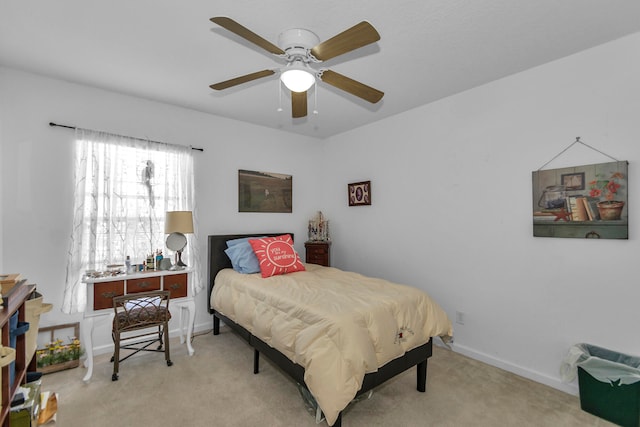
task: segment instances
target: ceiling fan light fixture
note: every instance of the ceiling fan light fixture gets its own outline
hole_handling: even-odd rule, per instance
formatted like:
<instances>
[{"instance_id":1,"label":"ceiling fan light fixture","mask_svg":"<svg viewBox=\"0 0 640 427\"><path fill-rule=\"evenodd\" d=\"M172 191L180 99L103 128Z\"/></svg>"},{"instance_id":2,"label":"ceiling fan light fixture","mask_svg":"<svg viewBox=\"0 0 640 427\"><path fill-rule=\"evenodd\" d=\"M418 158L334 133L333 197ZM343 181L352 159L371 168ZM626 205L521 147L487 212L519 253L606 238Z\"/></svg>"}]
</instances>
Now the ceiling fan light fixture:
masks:
<instances>
[{"instance_id":1,"label":"ceiling fan light fixture","mask_svg":"<svg viewBox=\"0 0 640 427\"><path fill-rule=\"evenodd\" d=\"M305 92L311 88L315 83L315 76L308 68L301 64L294 62L283 71L280 77L281 80L288 89L294 92Z\"/></svg>"},{"instance_id":2,"label":"ceiling fan light fixture","mask_svg":"<svg viewBox=\"0 0 640 427\"><path fill-rule=\"evenodd\" d=\"M376 103L382 99L385 93L329 69L315 70L309 65L323 62L376 42L380 39L380 35L370 23L363 21L322 42L316 34L306 29L296 28L285 30L278 37L278 47L229 17L211 17L211 21L282 60L287 64L284 68L263 70L210 85L211 89L222 90L270 76L279 71L280 81L278 86L279 102L278 111L282 111L282 83L290 90L291 108L291 117L295 119L307 116L308 106L307 91L319 80L326 84L372 103ZM317 99L317 90L313 91ZM315 107L313 113L318 114Z\"/></svg>"}]
</instances>

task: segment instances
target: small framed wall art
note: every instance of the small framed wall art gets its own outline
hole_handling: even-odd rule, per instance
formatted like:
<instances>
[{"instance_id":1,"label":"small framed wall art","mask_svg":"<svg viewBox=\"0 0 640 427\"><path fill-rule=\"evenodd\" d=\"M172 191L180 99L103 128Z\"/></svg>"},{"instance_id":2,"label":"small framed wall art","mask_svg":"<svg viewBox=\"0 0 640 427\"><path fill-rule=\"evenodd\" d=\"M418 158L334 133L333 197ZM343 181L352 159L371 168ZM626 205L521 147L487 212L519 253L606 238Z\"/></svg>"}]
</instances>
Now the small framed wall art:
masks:
<instances>
[{"instance_id":1,"label":"small framed wall art","mask_svg":"<svg viewBox=\"0 0 640 427\"><path fill-rule=\"evenodd\" d=\"M352 183L348 184L348 196L349 206L354 206L371 205L371 181L364 181L362 182Z\"/></svg>"}]
</instances>

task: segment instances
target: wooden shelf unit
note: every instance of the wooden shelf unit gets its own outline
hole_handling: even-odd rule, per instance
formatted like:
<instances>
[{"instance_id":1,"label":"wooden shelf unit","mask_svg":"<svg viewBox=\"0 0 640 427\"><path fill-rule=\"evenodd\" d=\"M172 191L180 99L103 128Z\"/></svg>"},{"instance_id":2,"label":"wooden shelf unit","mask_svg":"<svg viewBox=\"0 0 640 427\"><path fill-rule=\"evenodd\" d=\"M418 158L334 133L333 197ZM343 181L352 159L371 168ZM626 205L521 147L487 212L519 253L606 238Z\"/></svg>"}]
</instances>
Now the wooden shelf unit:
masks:
<instances>
[{"instance_id":1,"label":"wooden shelf unit","mask_svg":"<svg viewBox=\"0 0 640 427\"><path fill-rule=\"evenodd\" d=\"M10 385L9 369L9 365L2 367L1 395L2 394L0 417L2 427L10 427L10 419L9 415L11 402L17 389L25 381L27 369L35 370L34 358L27 363L26 358L26 334L21 334L16 337L15 373L13 383ZM7 295L2 296L8 300L0 311L0 320L2 340L1 341L2 346L10 346L10 319L18 310L18 322L24 322L26 314L25 302L36 289L35 285L21 284L14 287Z\"/></svg>"}]
</instances>

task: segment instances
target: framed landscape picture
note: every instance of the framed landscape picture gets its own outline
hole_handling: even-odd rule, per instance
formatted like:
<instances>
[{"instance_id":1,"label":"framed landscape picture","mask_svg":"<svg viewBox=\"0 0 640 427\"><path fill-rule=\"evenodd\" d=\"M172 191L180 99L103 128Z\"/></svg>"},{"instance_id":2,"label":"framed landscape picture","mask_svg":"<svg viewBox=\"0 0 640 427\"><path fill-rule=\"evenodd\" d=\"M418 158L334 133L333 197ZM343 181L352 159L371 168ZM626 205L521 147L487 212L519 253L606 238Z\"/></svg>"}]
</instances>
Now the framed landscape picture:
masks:
<instances>
[{"instance_id":1,"label":"framed landscape picture","mask_svg":"<svg viewBox=\"0 0 640 427\"><path fill-rule=\"evenodd\" d=\"M238 192L239 212L255 212L288 213L292 213L292 176L278 173L264 172L245 170L238 170Z\"/></svg>"},{"instance_id":2,"label":"framed landscape picture","mask_svg":"<svg viewBox=\"0 0 640 427\"><path fill-rule=\"evenodd\" d=\"M533 234L537 237L584 238L628 239L628 161L623 161L610 162L557 169L540 170L533 172Z\"/></svg>"}]
</instances>

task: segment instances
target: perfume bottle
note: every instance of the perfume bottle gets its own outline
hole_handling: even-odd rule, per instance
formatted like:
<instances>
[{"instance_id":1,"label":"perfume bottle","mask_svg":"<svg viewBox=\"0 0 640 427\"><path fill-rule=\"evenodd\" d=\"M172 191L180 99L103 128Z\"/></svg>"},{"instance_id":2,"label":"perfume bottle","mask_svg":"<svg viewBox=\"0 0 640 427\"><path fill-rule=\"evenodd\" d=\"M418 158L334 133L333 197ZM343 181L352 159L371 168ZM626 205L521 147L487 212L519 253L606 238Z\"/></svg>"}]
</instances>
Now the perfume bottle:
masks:
<instances>
[{"instance_id":1,"label":"perfume bottle","mask_svg":"<svg viewBox=\"0 0 640 427\"><path fill-rule=\"evenodd\" d=\"M155 258L153 254L153 253L147 256L146 265L146 269L149 270L154 270L155 268Z\"/></svg>"}]
</instances>

